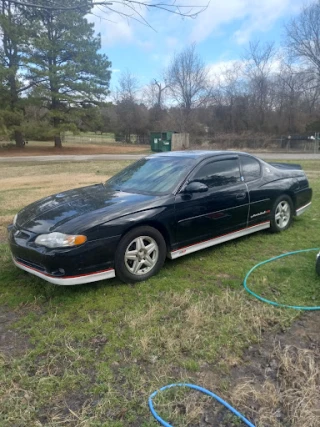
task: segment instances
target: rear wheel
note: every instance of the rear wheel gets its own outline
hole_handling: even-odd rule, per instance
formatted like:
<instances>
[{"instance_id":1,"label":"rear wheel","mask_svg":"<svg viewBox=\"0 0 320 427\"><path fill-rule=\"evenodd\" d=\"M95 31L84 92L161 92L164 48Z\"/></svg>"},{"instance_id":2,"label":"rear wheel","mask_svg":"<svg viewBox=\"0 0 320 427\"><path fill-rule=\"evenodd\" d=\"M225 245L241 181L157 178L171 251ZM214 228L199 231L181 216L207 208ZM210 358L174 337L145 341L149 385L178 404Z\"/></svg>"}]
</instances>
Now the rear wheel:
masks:
<instances>
[{"instance_id":1,"label":"rear wheel","mask_svg":"<svg viewBox=\"0 0 320 427\"><path fill-rule=\"evenodd\" d=\"M132 230L125 235L121 240L118 246L115 257L115 266L116 274L123 282L132 283L143 281L158 273L164 263L166 255L166 244L163 237L159 231L149 226L142 226Z\"/></svg>"},{"instance_id":2,"label":"rear wheel","mask_svg":"<svg viewBox=\"0 0 320 427\"><path fill-rule=\"evenodd\" d=\"M271 231L276 232L280 232L285 230L289 228L291 224L293 215L293 206L291 198L287 195L283 195L278 198L275 202L272 209L271 214Z\"/></svg>"}]
</instances>

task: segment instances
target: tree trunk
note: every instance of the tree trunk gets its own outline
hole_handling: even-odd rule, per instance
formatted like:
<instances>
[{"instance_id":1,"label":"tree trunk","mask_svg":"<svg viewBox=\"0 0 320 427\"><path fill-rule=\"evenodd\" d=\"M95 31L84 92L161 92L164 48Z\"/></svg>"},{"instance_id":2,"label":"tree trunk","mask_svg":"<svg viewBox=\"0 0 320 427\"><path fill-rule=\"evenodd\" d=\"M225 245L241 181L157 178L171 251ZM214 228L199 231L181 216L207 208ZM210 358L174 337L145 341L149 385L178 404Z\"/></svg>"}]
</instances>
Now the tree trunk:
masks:
<instances>
[{"instance_id":1,"label":"tree trunk","mask_svg":"<svg viewBox=\"0 0 320 427\"><path fill-rule=\"evenodd\" d=\"M62 148L62 141L60 135L56 135L54 138L54 144L55 148Z\"/></svg>"},{"instance_id":2,"label":"tree trunk","mask_svg":"<svg viewBox=\"0 0 320 427\"><path fill-rule=\"evenodd\" d=\"M24 141L23 136L21 132L22 131L16 130L14 132L14 138L16 143L16 147L19 148L23 148L25 144Z\"/></svg>"}]
</instances>

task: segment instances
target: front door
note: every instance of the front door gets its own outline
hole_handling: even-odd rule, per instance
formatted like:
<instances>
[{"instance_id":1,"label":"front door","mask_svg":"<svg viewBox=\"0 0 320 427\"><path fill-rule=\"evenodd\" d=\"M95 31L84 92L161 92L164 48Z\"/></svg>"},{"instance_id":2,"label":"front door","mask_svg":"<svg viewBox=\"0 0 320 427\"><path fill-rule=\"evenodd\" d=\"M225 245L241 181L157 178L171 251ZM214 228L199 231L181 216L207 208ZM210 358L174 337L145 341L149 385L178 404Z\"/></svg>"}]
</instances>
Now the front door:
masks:
<instances>
[{"instance_id":1,"label":"front door","mask_svg":"<svg viewBox=\"0 0 320 427\"><path fill-rule=\"evenodd\" d=\"M197 168L189 179L188 183L195 181L205 183L208 187L208 191L203 193L198 193L188 194L183 192L183 188L176 196L175 206L176 224L176 242L175 249L220 236L245 228L247 224L249 205L249 200L247 188L240 175L239 160L236 155L231 158L226 158L219 160L212 159L201 164Z\"/></svg>"}]
</instances>

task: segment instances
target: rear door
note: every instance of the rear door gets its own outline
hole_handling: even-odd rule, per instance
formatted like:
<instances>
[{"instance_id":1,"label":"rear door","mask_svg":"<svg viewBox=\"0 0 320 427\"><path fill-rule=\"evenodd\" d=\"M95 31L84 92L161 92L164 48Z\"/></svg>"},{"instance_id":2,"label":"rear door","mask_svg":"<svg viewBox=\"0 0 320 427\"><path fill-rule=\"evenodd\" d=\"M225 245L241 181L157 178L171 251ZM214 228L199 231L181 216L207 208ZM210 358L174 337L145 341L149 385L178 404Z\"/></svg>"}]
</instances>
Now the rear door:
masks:
<instances>
[{"instance_id":1,"label":"rear door","mask_svg":"<svg viewBox=\"0 0 320 427\"><path fill-rule=\"evenodd\" d=\"M213 158L200 164L192 174L188 182L202 182L208 186L208 192L200 193L187 194L182 191L176 195L175 205L176 225L176 238L177 246L179 247L212 238L221 236L246 227L249 207L249 200L247 188L241 177L240 172L239 160L238 156L223 158Z\"/></svg>"}]
</instances>

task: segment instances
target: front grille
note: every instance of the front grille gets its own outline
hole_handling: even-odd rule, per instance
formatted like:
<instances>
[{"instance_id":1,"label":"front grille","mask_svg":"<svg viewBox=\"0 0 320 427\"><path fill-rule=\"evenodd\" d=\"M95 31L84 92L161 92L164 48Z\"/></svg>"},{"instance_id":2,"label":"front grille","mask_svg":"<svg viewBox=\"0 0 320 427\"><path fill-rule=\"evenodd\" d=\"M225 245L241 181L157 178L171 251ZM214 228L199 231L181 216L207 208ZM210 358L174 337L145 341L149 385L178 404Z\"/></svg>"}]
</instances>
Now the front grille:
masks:
<instances>
[{"instance_id":1,"label":"front grille","mask_svg":"<svg viewBox=\"0 0 320 427\"><path fill-rule=\"evenodd\" d=\"M16 261L17 261L29 267L33 268L42 272L46 272L45 268L40 264L35 263L25 259L23 259L19 257L15 257Z\"/></svg>"},{"instance_id":2,"label":"front grille","mask_svg":"<svg viewBox=\"0 0 320 427\"><path fill-rule=\"evenodd\" d=\"M17 238L24 240L29 240L31 236L30 234L26 232L21 230L16 230L18 231L14 232L14 237Z\"/></svg>"}]
</instances>

